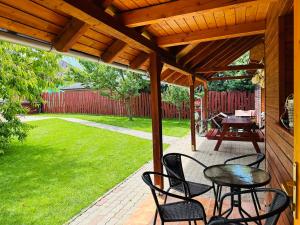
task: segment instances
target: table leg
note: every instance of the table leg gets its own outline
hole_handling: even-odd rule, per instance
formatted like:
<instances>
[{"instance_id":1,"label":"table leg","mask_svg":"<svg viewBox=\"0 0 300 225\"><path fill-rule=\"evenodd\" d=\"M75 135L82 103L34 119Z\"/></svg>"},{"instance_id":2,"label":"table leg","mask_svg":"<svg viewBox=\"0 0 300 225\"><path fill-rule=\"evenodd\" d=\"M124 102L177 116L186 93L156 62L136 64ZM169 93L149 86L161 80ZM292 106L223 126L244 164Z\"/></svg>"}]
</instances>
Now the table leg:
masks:
<instances>
[{"instance_id":1,"label":"table leg","mask_svg":"<svg viewBox=\"0 0 300 225\"><path fill-rule=\"evenodd\" d=\"M223 129L221 133L220 137L214 149L214 151L218 151L221 144L224 138L224 136L225 136L228 129L228 126L227 125L223 125Z\"/></svg>"}]
</instances>

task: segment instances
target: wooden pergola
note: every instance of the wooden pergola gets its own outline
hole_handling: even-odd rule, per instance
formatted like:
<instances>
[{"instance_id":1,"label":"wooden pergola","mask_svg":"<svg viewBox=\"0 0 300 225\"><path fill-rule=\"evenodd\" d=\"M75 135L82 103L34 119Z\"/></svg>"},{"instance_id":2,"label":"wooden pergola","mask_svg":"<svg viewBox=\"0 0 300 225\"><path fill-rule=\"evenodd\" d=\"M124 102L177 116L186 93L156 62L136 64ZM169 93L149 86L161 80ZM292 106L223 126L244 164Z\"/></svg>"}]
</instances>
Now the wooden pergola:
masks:
<instances>
[{"instance_id":1,"label":"wooden pergola","mask_svg":"<svg viewBox=\"0 0 300 225\"><path fill-rule=\"evenodd\" d=\"M191 112L191 137L192 149L195 150L194 91L195 86L203 85L206 93L204 103L207 104L207 81L217 79L212 76L217 72L231 70L246 70L253 71L264 68L264 65L251 63L249 65L231 66L230 64L250 49L263 42L264 38L266 16L270 5L273 0L179 0L175 1L165 0L28 0L17 1L6 0L0 0L0 37L7 34L33 42L48 45L60 52L78 52L85 55L96 58L105 63L110 63L148 72L151 79L153 144L154 171L162 172L161 157L163 153L162 142L161 103L160 83L162 81L190 88ZM163 180L156 180L156 184L162 186ZM237 77L237 79L250 78L247 76Z\"/></svg>"}]
</instances>

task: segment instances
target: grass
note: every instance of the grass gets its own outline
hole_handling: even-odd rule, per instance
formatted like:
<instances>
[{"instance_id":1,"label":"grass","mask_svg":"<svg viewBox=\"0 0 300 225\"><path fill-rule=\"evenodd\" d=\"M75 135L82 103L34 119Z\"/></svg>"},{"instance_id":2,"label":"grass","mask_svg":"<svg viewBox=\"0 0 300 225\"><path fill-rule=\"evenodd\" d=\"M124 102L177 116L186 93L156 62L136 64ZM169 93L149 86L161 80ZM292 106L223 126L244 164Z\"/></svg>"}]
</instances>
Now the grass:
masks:
<instances>
[{"instance_id":1,"label":"grass","mask_svg":"<svg viewBox=\"0 0 300 225\"><path fill-rule=\"evenodd\" d=\"M69 117L82 119L111 125L128 128L142 131L151 132L152 130L152 123L150 118L134 117L133 121L129 121L127 117L114 116L100 115L75 114L37 114L39 115L48 116L52 116ZM190 130L189 125L189 120L185 120L169 119L165 119L162 121L163 131L163 135L178 137L182 137L186 135Z\"/></svg>"},{"instance_id":2,"label":"grass","mask_svg":"<svg viewBox=\"0 0 300 225\"><path fill-rule=\"evenodd\" d=\"M1 201L0 208L0 224L31 224L48 225L63 224L111 188L123 180L152 158L152 145L150 141L126 135L55 119L30 122L34 127L30 132L28 138L23 143L14 142L4 155L0 155L0 197Z\"/></svg>"}]
</instances>

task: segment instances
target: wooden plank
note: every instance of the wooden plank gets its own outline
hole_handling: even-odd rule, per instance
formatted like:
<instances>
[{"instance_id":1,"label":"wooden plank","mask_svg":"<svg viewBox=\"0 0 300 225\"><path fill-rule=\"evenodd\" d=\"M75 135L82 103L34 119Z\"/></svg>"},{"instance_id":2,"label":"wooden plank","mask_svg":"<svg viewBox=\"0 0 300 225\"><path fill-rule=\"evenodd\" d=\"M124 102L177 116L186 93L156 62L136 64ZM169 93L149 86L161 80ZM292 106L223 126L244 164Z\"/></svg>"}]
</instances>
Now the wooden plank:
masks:
<instances>
[{"instance_id":1,"label":"wooden plank","mask_svg":"<svg viewBox=\"0 0 300 225\"><path fill-rule=\"evenodd\" d=\"M177 1L173 1L166 3L148 7L133 10L123 13L121 17L124 24L129 27L145 26L145 25L158 23L166 19L173 19L185 17L190 17L209 12L213 11L222 10L227 9L225 8L239 7L243 4L254 4L258 1L254 0L222 0L214 1L206 0L199 3L199 0L188 0L190 1L182 0Z\"/></svg>"},{"instance_id":2,"label":"wooden plank","mask_svg":"<svg viewBox=\"0 0 300 225\"><path fill-rule=\"evenodd\" d=\"M73 17L66 27L62 33L54 43L54 45L55 49L59 51L66 52L70 49L72 48L72 47L78 40L90 27L89 25L84 22Z\"/></svg>"},{"instance_id":3,"label":"wooden plank","mask_svg":"<svg viewBox=\"0 0 300 225\"><path fill-rule=\"evenodd\" d=\"M160 77L162 66L163 66L157 54L151 52L150 57L150 65L149 69L150 77L151 99L151 107L152 125L153 159L153 164L154 162L153 168L155 172L163 173L163 168L162 164L161 159L163 155L162 130L162 122L161 99ZM159 185L163 189L164 185L162 177L155 176L155 185Z\"/></svg>"},{"instance_id":4,"label":"wooden plank","mask_svg":"<svg viewBox=\"0 0 300 225\"><path fill-rule=\"evenodd\" d=\"M0 16L0 27L4 29L18 33L25 35L41 40L49 42L52 42L56 37L54 34L43 31L32 27L28 25L25 25L21 23L8 19L5 18Z\"/></svg>"},{"instance_id":5,"label":"wooden plank","mask_svg":"<svg viewBox=\"0 0 300 225\"><path fill-rule=\"evenodd\" d=\"M242 65L226 66L219 67L205 68L198 68L194 71L200 73L208 73L219 72L230 71L245 70L249 71L254 70L256 71L258 69L264 69L264 65L262 64L250 64L246 65Z\"/></svg>"},{"instance_id":6,"label":"wooden plank","mask_svg":"<svg viewBox=\"0 0 300 225\"><path fill-rule=\"evenodd\" d=\"M168 47L187 44L195 42L203 42L212 41L231 38L248 36L260 34L264 34L265 30L265 21L259 21L251 23L232 25L233 26L228 26L212 29L198 31L171 35L160 37L157 38L157 44L161 47Z\"/></svg>"},{"instance_id":7,"label":"wooden plank","mask_svg":"<svg viewBox=\"0 0 300 225\"><path fill-rule=\"evenodd\" d=\"M142 64L146 62L145 61L149 58L149 55L146 53L142 52L136 56L130 63L130 67L133 69L137 69L141 67Z\"/></svg>"},{"instance_id":8,"label":"wooden plank","mask_svg":"<svg viewBox=\"0 0 300 225\"><path fill-rule=\"evenodd\" d=\"M115 40L102 55L101 58L104 61L108 63L111 63L115 61L116 59L122 52L126 47L127 45L126 43L120 40Z\"/></svg>"}]
</instances>

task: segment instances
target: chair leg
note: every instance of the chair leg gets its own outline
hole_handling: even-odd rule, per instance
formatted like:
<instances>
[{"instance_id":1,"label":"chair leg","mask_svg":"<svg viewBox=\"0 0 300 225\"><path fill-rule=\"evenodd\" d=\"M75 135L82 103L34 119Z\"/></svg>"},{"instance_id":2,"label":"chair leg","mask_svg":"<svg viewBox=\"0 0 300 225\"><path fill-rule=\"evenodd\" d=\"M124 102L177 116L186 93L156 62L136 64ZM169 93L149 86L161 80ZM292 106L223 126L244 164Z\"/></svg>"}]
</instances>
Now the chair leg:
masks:
<instances>
[{"instance_id":1,"label":"chair leg","mask_svg":"<svg viewBox=\"0 0 300 225\"><path fill-rule=\"evenodd\" d=\"M259 210L261 210L261 206L256 192L254 192L254 196Z\"/></svg>"},{"instance_id":2,"label":"chair leg","mask_svg":"<svg viewBox=\"0 0 300 225\"><path fill-rule=\"evenodd\" d=\"M168 195L166 195L164 200L164 204L166 204L167 199ZM169 192L171 188L168 188L166 192L169 193Z\"/></svg>"},{"instance_id":3,"label":"chair leg","mask_svg":"<svg viewBox=\"0 0 300 225\"><path fill-rule=\"evenodd\" d=\"M156 225L157 216L158 212L156 208L154 219L153 221L153 225ZM162 224L163 224L163 223L162 222Z\"/></svg>"},{"instance_id":4,"label":"chair leg","mask_svg":"<svg viewBox=\"0 0 300 225\"><path fill-rule=\"evenodd\" d=\"M191 221L188 221L189 225L191 225Z\"/></svg>"},{"instance_id":5,"label":"chair leg","mask_svg":"<svg viewBox=\"0 0 300 225\"><path fill-rule=\"evenodd\" d=\"M194 221L194 225L197 225L197 221L195 219Z\"/></svg>"}]
</instances>

